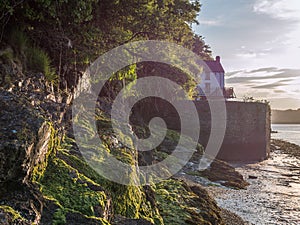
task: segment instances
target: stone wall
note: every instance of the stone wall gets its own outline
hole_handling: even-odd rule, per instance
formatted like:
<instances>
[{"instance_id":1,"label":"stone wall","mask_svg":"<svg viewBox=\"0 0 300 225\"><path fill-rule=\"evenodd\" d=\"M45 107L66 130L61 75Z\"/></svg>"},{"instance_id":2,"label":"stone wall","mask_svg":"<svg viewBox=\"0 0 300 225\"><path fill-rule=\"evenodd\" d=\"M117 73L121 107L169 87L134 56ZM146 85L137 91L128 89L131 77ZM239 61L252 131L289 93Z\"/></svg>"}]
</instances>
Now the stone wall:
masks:
<instances>
[{"instance_id":1,"label":"stone wall","mask_svg":"<svg viewBox=\"0 0 300 225\"><path fill-rule=\"evenodd\" d=\"M217 158L228 161L253 161L262 160L268 158L270 151L270 110L268 105L264 103L254 102L244 102L228 101L226 104L227 115L226 130L223 142ZM160 99L150 100L135 104L133 116L139 114L139 119L141 116L146 123L153 117L159 116L164 119L169 129L180 131L180 118L174 107L165 101ZM199 114L200 128L199 142L205 147L207 144L211 131L211 115L209 106L206 101L195 101L194 103ZM197 129L199 128L191 127L191 129Z\"/></svg>"},{"instance_id":2,"label":"stone wall","mask_svg":"<svg viewBox=\"0 0 300 225\"><path fill-rule=\"evenodd\" d=\"M226 104L227 115L226 130L222 145L217 158L228 161L243 161L262 160L269 157L270 149L270 110L267 104L255 102L238 102L228 101ZM201 130L199 141L202 145L206 146L211 131L210 122L211 122L210 113L207 103L198 101L195 104L198 110L200 120Z\"/></svg>"}]
</instances>

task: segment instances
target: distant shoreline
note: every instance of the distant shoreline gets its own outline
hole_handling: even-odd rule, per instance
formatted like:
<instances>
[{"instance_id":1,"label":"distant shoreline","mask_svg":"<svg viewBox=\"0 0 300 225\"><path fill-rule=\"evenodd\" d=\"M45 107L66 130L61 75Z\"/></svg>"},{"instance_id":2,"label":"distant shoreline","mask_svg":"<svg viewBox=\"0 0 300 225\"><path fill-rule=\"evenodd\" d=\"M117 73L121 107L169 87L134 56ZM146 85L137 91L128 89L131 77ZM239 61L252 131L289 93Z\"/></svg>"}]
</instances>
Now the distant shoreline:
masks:
<instances>
[{"instance_id":1,"label":"distant shoreline","mask_svg":"<svg viewBox=\"0 0 300 225\"><path fill-rule=\"evenodd\" d=\"M271 113L271 120L272 124L300 124L300 109L296 110L277 110L273 109Z\"/></svg>"}]
</instances>

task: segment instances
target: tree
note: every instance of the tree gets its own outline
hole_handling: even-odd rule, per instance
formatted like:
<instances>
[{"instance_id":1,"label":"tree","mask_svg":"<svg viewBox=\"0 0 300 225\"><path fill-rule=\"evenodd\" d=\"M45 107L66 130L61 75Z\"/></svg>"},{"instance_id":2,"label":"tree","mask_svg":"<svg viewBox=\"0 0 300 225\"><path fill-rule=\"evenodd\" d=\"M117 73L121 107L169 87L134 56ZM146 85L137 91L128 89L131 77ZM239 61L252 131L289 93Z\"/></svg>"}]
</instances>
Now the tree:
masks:
<instances>
[{"instance_id":1,"label":"tree","mask_svg":"<svg viewBox=\"0 0 300 225\"><path fill-rule=\"evenodd\" d=\"M0 8L2 29L1 33L6 34L10 27L20 27L29 36L33 43L46 51L49 55L56 70L62 81L67 82L69 87L75 85L82 71L101 54L121 44L138 40L165 40L174 42L192 50L197 54L204 58L210 58L210 51L208 46L204 42L203 38L194 34L191 28L191 23L197 23L196 17L200 10L200 4L198 0L194 1L184 0L152 0L148 1L142 0L80 0L76 1L60 0L55 1L49 0L43 0L11 1L5 0L0 3ZM126 69L121 72L126 73Z\"/></svg>"}]
</instances>

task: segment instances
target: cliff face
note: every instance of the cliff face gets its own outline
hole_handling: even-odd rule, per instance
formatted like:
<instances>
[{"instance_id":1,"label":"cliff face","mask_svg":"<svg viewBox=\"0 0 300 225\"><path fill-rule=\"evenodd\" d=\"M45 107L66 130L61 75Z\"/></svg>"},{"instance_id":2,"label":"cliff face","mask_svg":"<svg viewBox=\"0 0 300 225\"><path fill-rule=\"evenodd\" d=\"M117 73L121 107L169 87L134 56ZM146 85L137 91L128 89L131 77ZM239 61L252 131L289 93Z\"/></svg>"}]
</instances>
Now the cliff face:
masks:
<instances>
[{"instance_id":1,"label":"cliff face","mask_svg":"<svg viewBox=\"0 0 300 225\"><path fill-rule=\"evenodd\" d=\"M4 91L0 91L0 121L1 125L0 127L1 131L0 144L0 159L1 163L0 168L0 181L3 183L17 183L28 182L29 177L33 170L35 165L44 161L47 153L51 134L51 126L38 112L33 106L28 104L28 102L22 102L23 99L11 93Z\"/></svg>"},{"instance_id":2,"label":"cliff face","mask_svg":"<svg viewBox=\"0 0 300 225\"><path fill-rule=\"evenodd\" d=\"M89 167L80 156L73 139L64 136L60 145L58 134L48 121L30 104L20 96L2 90L0 94L1 112L1 170L1 199L0 214L1 224L29 224L33 222L38 224L169 224L170 220L174 224L179 224L183 221L193 223L190 215L198 219L193 222L197 225L199 221L205 222L204 215L211 212L197 213L193 207L197 206L200 199L183 181L170 180L162 184L145 187L133 187L120 185L107 181ZM212 206L213 215L217 215L219 210L215 203L209 202ZM172 218L172 209L177 210L181 217L177 219ZM212 216L208 221L221 222L221 217ZM181 201L168 199L172 194L179 196ZM106 132L106 142L110 143L111 134ZM120 150L121 157L133 159ZM186 212L186 208L189 204L191 209ZM207 192L202 192L209 199ZM193 201L187 200L193 197ZM181 192L186 194L181 196Z\"/></svg>"},{"instance_id":3,"label":"cliff face","mask_svg":"<svg viewBox=\"0 0 300 225\"><path fill-rule=\"evenodd\" d=\"M221 210L214 201L200 185L189 184L178 178L172 178L158 184L134 187L117 184L107 180L93 170L84 160L76 145L76 141L72 137L72 132L70 128L70 108L72 93L56 89L39 74L26 75L22 74L22 64L16 58L8 62L0 58L1 85L0 93L0 224L19 224L23 225L32 224L54 225L63 224L158 224L225 224L220 214ZM136 157L137 149L131 150L115 144L115 137L111 128L111 122L104 109L100 107L97 119L99 136L109 151L121 160L134 164L141 163L149 163L143 155ZM169 152L172 145L176 145L175 132L171 132L168 136L164 145L160 147L161 151L154 154L155 161L161 159ZM201 155L200 146L196 154Z\"/></svg>"},{"instance_id":4,"label":"cliff face","mask_svg":"<svg viewBox=\"0 0 300 225\"><path fill-rule=\"evenodd\" d=\"M0 147L0 195L1 203L0 210L7 212L4 214L0 214L2 220L1 224L29 224L23 218L21 214L22 211L29 216L28 221L32 221L38 222L40 214L40 209L41 205L39 196L36 192L35 188L30 188L31 182L31 177L34 172L36 166L44 162L48 154L53 137L51 123L47 122L36 109L21 97L2 90L0 92L0 122L1 126Z\"/></svg>"}]
</instances>

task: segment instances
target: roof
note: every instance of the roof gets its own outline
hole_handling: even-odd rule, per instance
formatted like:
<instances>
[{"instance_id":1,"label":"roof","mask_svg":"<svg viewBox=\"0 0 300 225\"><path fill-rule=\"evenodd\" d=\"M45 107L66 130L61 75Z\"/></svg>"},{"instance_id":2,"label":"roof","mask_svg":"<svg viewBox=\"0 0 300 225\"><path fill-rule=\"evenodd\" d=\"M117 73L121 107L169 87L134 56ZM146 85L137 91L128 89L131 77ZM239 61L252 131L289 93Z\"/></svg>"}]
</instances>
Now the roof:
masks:
<instances>
[{"instance_id":1,"label":"roof","mask_svg":"<svg viewBox=\"0 0 300 225\"><path fill-rule=\"evenodd\" d=\"M218 72L225 73L224 68L223 69L222 65L220 61L220 57L219 59L218 56L216 60L205 61L205 62L211 71L212 72Z\"/></svg>"}]
</instances>

